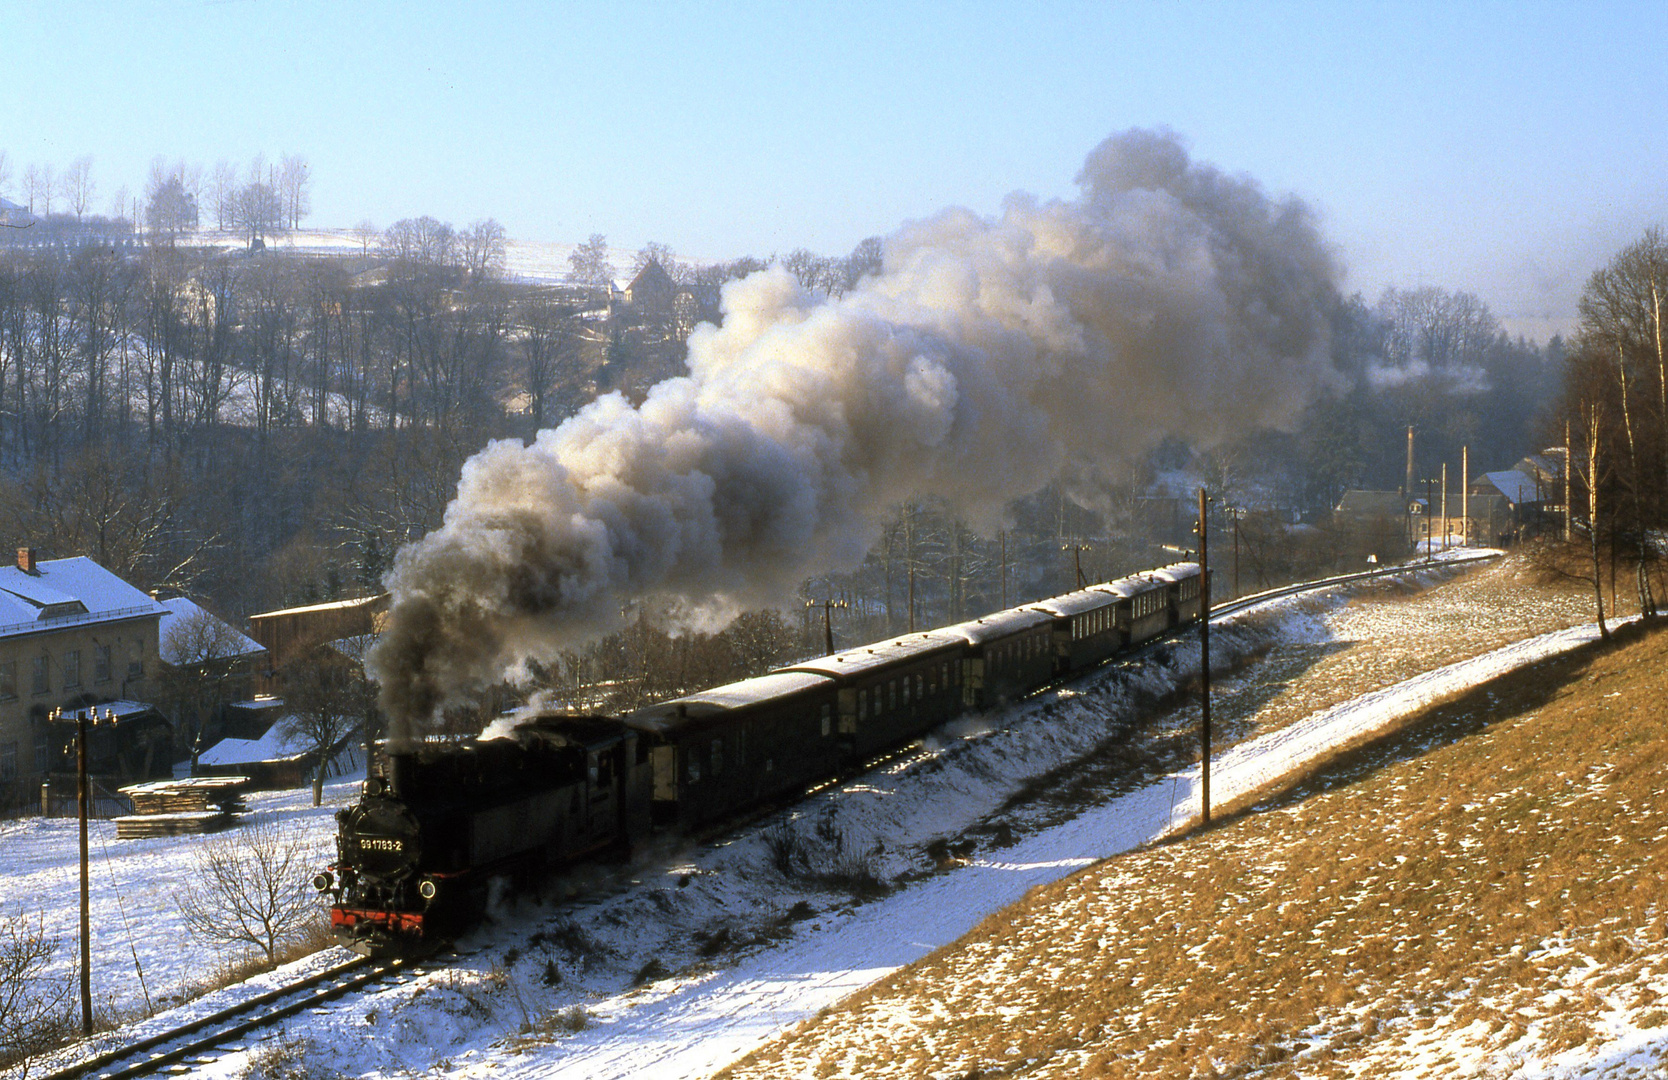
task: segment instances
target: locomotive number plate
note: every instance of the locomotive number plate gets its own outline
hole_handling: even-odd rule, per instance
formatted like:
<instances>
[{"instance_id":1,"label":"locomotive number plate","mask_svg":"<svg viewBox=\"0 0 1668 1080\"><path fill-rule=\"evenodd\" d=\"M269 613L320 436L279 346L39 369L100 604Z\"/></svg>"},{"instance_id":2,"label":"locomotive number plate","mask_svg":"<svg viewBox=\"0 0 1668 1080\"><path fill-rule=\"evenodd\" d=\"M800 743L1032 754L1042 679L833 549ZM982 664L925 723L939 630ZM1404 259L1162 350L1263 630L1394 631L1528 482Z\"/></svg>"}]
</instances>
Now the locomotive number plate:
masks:
<instances>
[{"instance_id":1,"label":"locomotive number plate","mask_svg":"<svg viewBox=\"0 0 1668 1080\"><path fill-rule=\"evenodd\" d=\"M399 853L403 851L403 841L395 839L386 839L368 838L359 840L359 845L362 850Z\"/></svg>"}]
</instances>

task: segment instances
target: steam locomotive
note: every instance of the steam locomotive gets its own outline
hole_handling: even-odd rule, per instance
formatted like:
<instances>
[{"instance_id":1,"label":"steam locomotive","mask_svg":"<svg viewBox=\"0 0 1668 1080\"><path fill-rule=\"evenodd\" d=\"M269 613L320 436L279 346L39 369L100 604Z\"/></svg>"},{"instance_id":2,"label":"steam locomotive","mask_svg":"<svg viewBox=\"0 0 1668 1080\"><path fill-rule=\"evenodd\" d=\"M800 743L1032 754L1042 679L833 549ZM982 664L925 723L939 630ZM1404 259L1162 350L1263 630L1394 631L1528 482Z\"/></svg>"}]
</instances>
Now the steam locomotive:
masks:
<instances>
[{"instance_id":1,"label":"steam locomotive","mask_svg":"<svg viewBox=\"0 0 1668 1080\"><path fill-rule=\"evenodd\" d=\"M338 812L337 861L313 881L330 898L332 931L339 941L368 956L422 953L468 929L484 909L489 884L494 878L525 879L577 861L627 852L654 832L704 826L836 777L962 713L982 711L1098 665L1201 617L1203 580L1198 564L1180 563L934 630L914 633L789 665L764 675L660 703L618 718L561 714L541 715L503 736L391 751L385 776L368 781L360 801Z\"/></svg>"}]
</instances>

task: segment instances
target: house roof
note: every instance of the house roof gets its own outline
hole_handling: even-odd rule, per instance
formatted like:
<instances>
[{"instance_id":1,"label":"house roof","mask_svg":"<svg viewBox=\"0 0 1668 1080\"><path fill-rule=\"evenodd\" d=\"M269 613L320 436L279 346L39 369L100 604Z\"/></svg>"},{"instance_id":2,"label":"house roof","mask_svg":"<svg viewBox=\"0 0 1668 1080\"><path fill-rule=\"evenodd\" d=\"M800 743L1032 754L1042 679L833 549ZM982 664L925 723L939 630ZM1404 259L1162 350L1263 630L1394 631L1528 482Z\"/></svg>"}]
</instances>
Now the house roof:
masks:
<instances>
[{"instance_id":1,"label":"house roof","mask_svg":"<svg viewBox=\"0 0 1668 1080\"><path fill-rule=\"evenodd\" d=\"M235 766L260 762L293 760L306 754L311 748L304 737L289 733L286 717L273 723L266 733L258 739L224 738L198 755L199 764L217 766Z\"/></svg>"},{"instance_id":2,"label":"house roof","mask_svg":"<svg viewBox=\"0 0 1668 1080\"><path fill-rule=\"evenodd\" d=\"M1516 469L1485 473L1482 479L1495 488L1513 505L1541 502L1544 498L1541 487L1534 478Z\"/></svg>"},{"instance_id":3,"label":"house roof","mask_svg":"<svg viewBox=\"0 0 1668 1080\"><path fill-rule=\"evenodd\" d=\"M177 667L190 659L181 654L178 641L170 641L170 629L200 617L211 620L227 635L224 640L227 651L219 659L239 658L266 652L264 647L184 596L159 601L166 610L159 625L159 657L164 662Z\"/></svg>"},{"instance_id":4,"label":"house roof","mask_svg":"<svg viewBox=\"0 0 1668 1080\"><path fill-rule=\"evenodd\" d=\"M85 556L38 562L33 576L14 565L0 567L0 637L11 637L69 626L163 615L167 609L150 597Z\"/></svg>"},{"instance_id":5,"label":"house roof","mask_svg":"<svg viewBox=\"0 0 1668 1080\"><path fill-rule=\"evenodd\" d=\"M305 613L316 613L334 610L346 610L375 604L379 602L386 604L390 594L382 593L371 596L352 599L301 606L265 612L249 616L251 621Z\"/></svg>"},{"instance_id":6,"label":"house roof","mask_svg":"<svg viewBox=\"0 0 1668 1080\"><path fill-rule=\"evenodd\" d=\"M1399 491L1359 490L1350 490L1345 492L1335 511L1341 514L1363 517L1382 517L1393 518L1406 516L1410 503L1423 501L1418 499L1406 499Z\"/></svg>"}]
</instances>

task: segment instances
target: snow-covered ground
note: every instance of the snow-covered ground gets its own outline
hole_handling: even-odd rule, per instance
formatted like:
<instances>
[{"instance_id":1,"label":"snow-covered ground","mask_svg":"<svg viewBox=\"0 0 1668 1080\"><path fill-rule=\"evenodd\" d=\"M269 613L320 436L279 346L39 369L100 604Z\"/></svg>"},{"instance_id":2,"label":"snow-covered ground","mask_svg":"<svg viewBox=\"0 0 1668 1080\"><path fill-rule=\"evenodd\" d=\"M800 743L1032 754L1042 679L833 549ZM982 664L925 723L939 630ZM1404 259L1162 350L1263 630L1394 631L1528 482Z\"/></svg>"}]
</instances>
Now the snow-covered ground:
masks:
<instances>
[{"instance_id":1,"label":"snow-covered ground","mask_svg":"<svg viewBox=\"0 0 1668 1080\"><path fill-rule=\"evenodd\" d=\"M1178 768L1038 825L967 840L1030 785L1129 734L1136 715L1196 676L1196 651L1181 644L993 716L961 722L906 758L708 845L652 855L625 869L598 868L568 890L582 898L523 900L467 940L458 963L286 1025L319 1065L350 1075L379 1075L409 1070L448 1076L698 1077L708 1075L783 1029L953 939L1027 890L1182 827L1198 813L1198 768ZM132 973L136 957L154 996L212 969L219 960L184 936L171 900L190 871L193 841L113 841L113 827L95 826L96 985L121 1008L143 1007ZM1214 799L1224 803L1441 696L1590 639L1595 631L1580 626L1512 644L1281 724L1219 753L1211 773ZM74 952L74 822L34 820L0 825L0 860L23 871L0 876L0 904L40 906L65 944L59 962L67 977ZM1282 600L1213 630L1213 655L1222 658L1330 644L1358 631L1365 606L1336 598ZM251 800L254 809L306 829L324 862L332 823L299 792ZM205 1076L237 1076L248 1056L238 1052L199 1070ZM247 991L233 988L191 1007L195 1012ZM351 784L328 792L335 803L351 798Z\"/></svg>"}]
</instances>

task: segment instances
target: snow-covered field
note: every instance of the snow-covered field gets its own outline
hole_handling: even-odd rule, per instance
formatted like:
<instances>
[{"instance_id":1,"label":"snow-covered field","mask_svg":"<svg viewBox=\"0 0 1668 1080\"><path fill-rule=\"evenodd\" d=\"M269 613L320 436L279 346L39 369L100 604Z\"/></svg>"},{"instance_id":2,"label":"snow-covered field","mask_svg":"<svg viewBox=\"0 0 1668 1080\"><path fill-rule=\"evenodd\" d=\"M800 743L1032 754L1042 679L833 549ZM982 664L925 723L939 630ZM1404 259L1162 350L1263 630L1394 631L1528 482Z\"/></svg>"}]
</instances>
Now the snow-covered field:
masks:
<instances>
[{"instance_id":1,"label":"snow-covered field","mask_svg":"<svg viewBox=\"0 0 1668 1080\"><path fill-rule=\"evenodd\" d=\"M1065 813L978 833L1026 790L1130 733L1136 716L1196 676L1196 651L1178 645L1141 664L1118 667L995 716L961 722L907 758L738 831L720 843L647 857L629 869L600 869L571 887L582 899L523 900L465 943L458 963L286 1026L317 1064L352 1076L410 1071L449 1076L699 1077L708 1075L785 1028L948 942L1031 888L1185 826L1198 811L1197 766L1115 786ZM95 825L95 986L120 1009L144 1007L133 973L136 957L153 998L213 969L220 959L184 936L171 900L191 870L192 841L115 841L110 825ZM1416 673L1378 691L1266 726L1245 718L1232 727L1243 740L1219 753L1212 770L1213 795L1219 805L1442 695L1587 640L1594 631L1576 627ZM1226 661L1271 650L1273 667L1288 649L1347 656L1374 616L1398 605L1349 603L1336 597L1280 601L1213 631L1213 655ZM33 820L0 825L0 861L21 871L0 876L0 905L42 907L64 946L58 961L66 978L74 955L74 822ZM332 821L300 792L252 799L252 808L307 830L324 862ZM233 1076L248 1063L242 1052L200 1068L203 1076ZM234 987L188 1008L201 1011L244 991ZM352 796L351 784L326 792L338 804Z\"/></svg>"}]
</instances>

